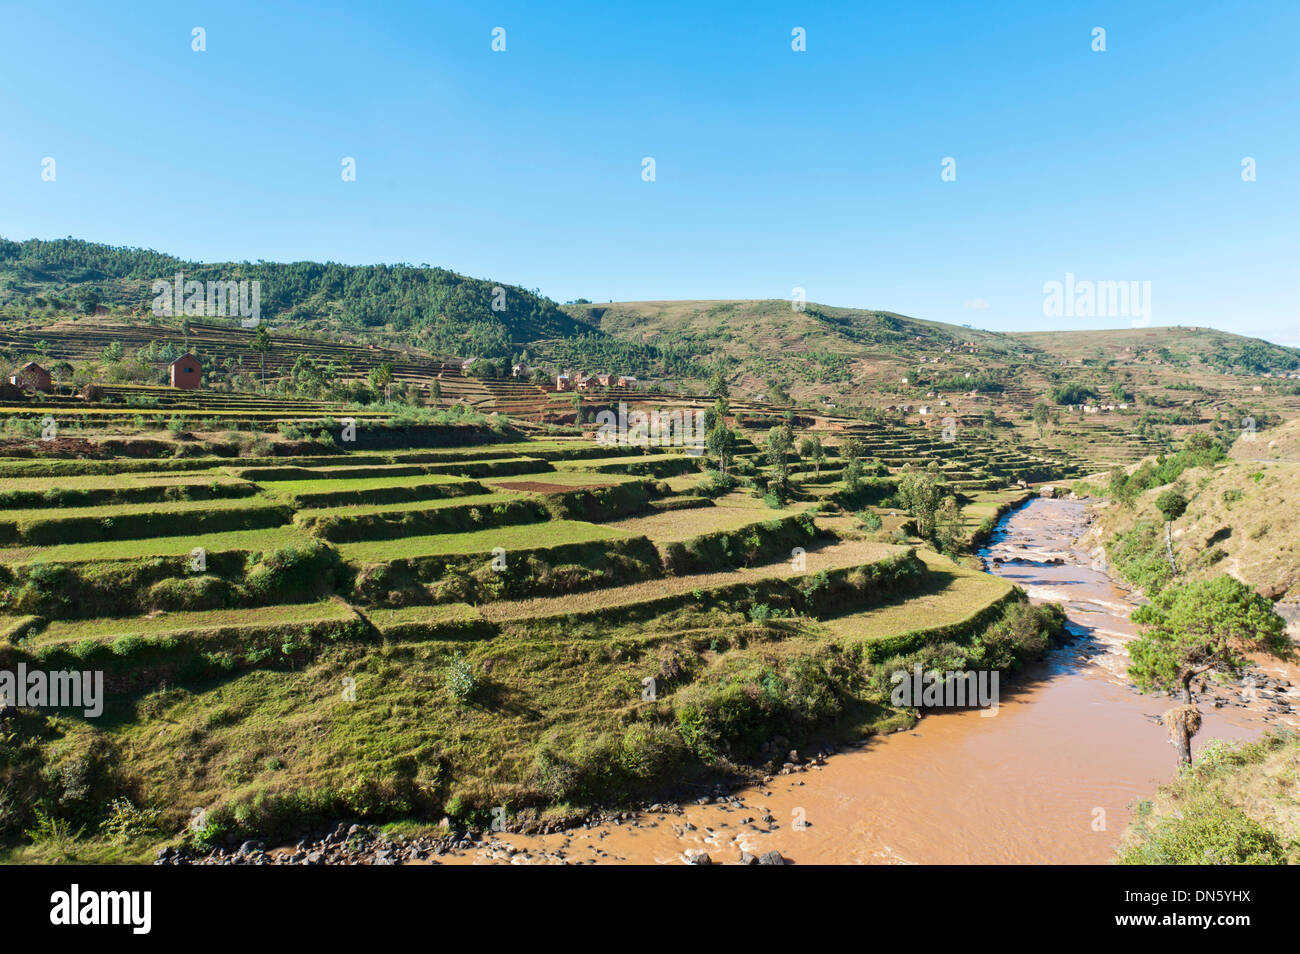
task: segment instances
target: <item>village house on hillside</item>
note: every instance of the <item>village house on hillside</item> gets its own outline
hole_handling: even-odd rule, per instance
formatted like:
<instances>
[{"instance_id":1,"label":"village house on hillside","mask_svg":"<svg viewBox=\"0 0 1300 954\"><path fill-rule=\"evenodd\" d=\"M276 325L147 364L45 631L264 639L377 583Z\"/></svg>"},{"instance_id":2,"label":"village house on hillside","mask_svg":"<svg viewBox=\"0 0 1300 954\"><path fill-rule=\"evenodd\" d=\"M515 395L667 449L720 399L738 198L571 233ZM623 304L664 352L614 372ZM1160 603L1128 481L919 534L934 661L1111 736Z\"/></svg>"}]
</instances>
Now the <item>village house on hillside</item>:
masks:
<instances>
[{"instance_id":1,"label":"village house on hillside","mask_svg":"<svg viewBox=\"0 0 1300 954\"><path fill-rule=\"evenodd\" d=\"M569 391L570 379L568 374L558 374L556 380L556 391Z\"/></svg>"},{"instance_id":2,"label":"village house on hillside","mask_svg":"<svg viewBox=\"0 0 1300 954\"><path fill-rule=\"evenodd\" d=\"M170 364L170 386L180 389L197 389L201 387L201 365L198 359L191 354L187 353L178 358Z\"/></svg>"},{"instance_id":3,"label":"village house on hillside","mask_svg":"<svg viewBox=\"0 0 1300 954\"><path fill-rule=\"evenodd\" d=\"M9 383L29 390L47 392L52 390L52 380L50 375L45 369L35 362L28 362L11 374L9 378Z\"/></svg>"}]
</instances>

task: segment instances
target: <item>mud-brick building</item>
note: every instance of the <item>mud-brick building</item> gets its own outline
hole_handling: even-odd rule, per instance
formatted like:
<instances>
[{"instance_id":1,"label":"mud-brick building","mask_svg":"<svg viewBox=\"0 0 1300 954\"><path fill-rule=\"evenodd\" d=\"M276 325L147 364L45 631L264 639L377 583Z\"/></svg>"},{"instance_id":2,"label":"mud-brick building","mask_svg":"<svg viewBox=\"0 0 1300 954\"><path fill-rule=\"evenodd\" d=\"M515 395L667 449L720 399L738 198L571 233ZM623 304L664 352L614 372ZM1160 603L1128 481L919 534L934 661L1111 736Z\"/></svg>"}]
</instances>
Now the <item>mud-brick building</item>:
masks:
<instances>
[{"instance_id":1,"label":"mud-brick building","mask_svg":"<svg viewBox=\"0 0 1300 954\"><path fill-rule=\"evenodd\" d=\"M170 386L180 389L197 389L201 387L201 365L198 359L191 354L186 353L171 363L170 368Z\"/></svg>"},{"instance_id":2,"label":"mud-brick building","mask_svg":"<svg viewBox=\"0 0 1300 954\"><path fill-rule=\"evenodd\" d=\"M9 375L9 383L28 390L48 392L52 390L52 380L50 375L45 369L35 362L28 362Z\"/></svg>"}]
</instances>

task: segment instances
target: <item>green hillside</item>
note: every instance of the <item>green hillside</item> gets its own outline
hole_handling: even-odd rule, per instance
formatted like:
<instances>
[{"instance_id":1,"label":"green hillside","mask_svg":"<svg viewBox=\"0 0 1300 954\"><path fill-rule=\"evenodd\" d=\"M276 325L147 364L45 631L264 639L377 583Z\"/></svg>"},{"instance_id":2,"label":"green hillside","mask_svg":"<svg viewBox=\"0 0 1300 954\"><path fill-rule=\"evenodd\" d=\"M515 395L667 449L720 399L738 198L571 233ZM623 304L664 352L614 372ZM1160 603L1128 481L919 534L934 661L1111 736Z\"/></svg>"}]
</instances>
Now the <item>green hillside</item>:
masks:
<instances>
[{"instance_id":1,"label":"green hillside","mask_svg":"<svg viewBox=\"0 0 1300 954\"><path fill-rule=\"evenodd\" d=\"M10 318L95 312L98 305L126 315L149 316L155 280L172 280L179 271L192 281L261 281L261 317L300 330L380 330L438 353L507 355L512 343L570 335L582 330L548 298L512 285L463 276L444 269L403 264L356 266L314 262L198 263L146 249L120 248L68 238L54 241L31 240L16 242L0 239L0 314ZM499 311L493 309L495 287L504 289Z\"/></svg>"}]
</instances>

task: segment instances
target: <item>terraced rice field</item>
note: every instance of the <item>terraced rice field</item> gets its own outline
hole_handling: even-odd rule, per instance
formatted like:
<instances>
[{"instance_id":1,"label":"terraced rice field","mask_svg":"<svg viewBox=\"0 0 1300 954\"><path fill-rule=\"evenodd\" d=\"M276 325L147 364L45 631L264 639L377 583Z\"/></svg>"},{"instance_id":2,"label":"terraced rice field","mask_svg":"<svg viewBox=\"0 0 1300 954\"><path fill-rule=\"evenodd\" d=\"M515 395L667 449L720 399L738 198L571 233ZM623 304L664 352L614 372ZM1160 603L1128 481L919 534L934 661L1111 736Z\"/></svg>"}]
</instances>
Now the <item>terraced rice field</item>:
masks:
<instances>
[{"instance_id":1,"label":"terraced rice field","mask_svg":"<svg viewBox=\"0 0 1300 954\"><path fill-rule=\"evenodd\" d=\"M275 606L310 602L318 592L306 583L282 594L252 595L249 575L315 547L341 566L339 579L369 568L451 559L467 573L466 557L489 561L496 552L528 556L535 566L570 566L572 592L511 600L480 580L475 600L495 604L482 615L500 620L606 607L653 592L664 594L746 580L756 573L733 553L741 537L797 518L801 504L775 511L743 491L715 500L694 497L701 461L679 451L602 446L590 440L547 439L489 445L244 460L0 460L0 499L11 503L0 517L0 563L14 574L13 587L27 587L8 612L14 619L29 612L63 635L98 617L93 597L85 606L45 606L38 591L41 579L60 568L103 564L137 568L160 596L141 595L134 606L143 613L172 612L197 599L196 613L218 612L221 601ZM991 474L1017 456L997 453L977 464L965 458L980 449L933 442L925 433L877 434L867 429L860 438L881 463L893 469L942 449L954 484L998 482ZM364 606L388 613L390 599L426 607L447 602L430 588L439 581L422 578L403 592L362 598L337 581L324 587ZM810 568L823 554L842 553L867 564L890 552L884 544L838 544L829 549L809 548ZM966 518L975 525L1019 491L978 490ZM851 525L850 518L829 515L810 532L828 534ZM216 559L216 567L188 568L187 559L197 552ZM810 495L823 498L838 485L830 481L807 485ZM716 544L720 555L682 558L681 553ZM763 466L755 445L744 439L740 454ZM833 478L837 466L834 445L823 471ZM144 570L162 560L170 571ZM120 608L121 602L103 597L98 602Z\"/></svg>"},{"instance_id":2,"label":"terraced rice field","mask_svg":"<svg viewBox=\"0 0 1300 954\"><path fill-rule=\"evenodd\" d=\"M742 683L760 695L821 668L832 645L979 620L1011 592L1005 584L905 544L881 542L903 519L893 518L870 540L832 502L839 483L829 478L779 510L744 486L715 498L702 496L700 460L674 450L600 447L590 440L544 438L536 441L239 459L217 457L0 460L0 660L57 668L91 666L106 672L111 716L103 725L62 721L70 745L108 744L125 753L137 784L180 830L194 805L206 805L236 829L258 814L248 807L329 789L328 806L352 806L370 784L347 767L366 766L388 791L414 785L421 805L436 795L440 812L450 790L470 798L551 798L561 782L538 780L548 759L580 760L594 740L618 737L640 718L673 719L672 711ZM1008 481L950 454L945 463L983 509L996 509ZM456 696L449 671L470 666L475 701ZM647 672L662 679L661 711L640 696ZM927 450L917 442L880 465L891 472ZM746 440L739 452L761 474L768 465ZM356 702L340 702L343 680L356 692ZM832 449L827 478L841 466Z\"/></svg>"},{"instance_id":3,"label":"terraced rice field","mask_svg":"<svg viewBox=\"0 0 1300 954\"><path fill-rule=\"evenodd\" d=\"M920 555L929 570L927 585L921 591L862 610L832 617L822 624L835 636L854 639L887 637L914 630L935 629L958 625L1013 592L1013 586L1001 578L964 568L937 554L922 551Z\"/></svg>"},{"instance_id":4,"label":"terraced rice field","mask_svg":"<svg viewBox=\"0 0 1300 954\"><path fill-rule=\"evenodd\" d=\"M319 602L257 608L166 613L145 617L109 618L85 621L53 621L33 640L36 645L76 642L86 639L97 640L168 635L224 629L263 629L269 624L300 624L324 621L338 621L355 618L355 610L339 600L327 600Z\"/></svg>"},{"instance_id":5,"label":"terraced rice field","mask_svg":"<svg viewBox=\"0 0 1300 954\"><path fill-rule=\"evenodd\" d=\"M558 521L461 533L430 535L400 539L341 544L340 549L346 559L359 563L371 563L431 556L477 554L490 555L493 549L499 547L507 551L551 547L623 538L628 535L600 525L576 521Z\"/></svg>"},{"instance_id":6,"label":"terraced rice field","mask_svg":"<svg viewBox=\"0 0 1300 954\"><path fill-rule=\"evenodd\" d=\"M793 515L799 511L792 509L772 509L751 498L733 497L713 506L670 511L638 516L612 522L609 526L630 534L643 535L662 542L680 542L702 534L723 530L733 530L776 517Z\"/></svg>"}]
</instances>

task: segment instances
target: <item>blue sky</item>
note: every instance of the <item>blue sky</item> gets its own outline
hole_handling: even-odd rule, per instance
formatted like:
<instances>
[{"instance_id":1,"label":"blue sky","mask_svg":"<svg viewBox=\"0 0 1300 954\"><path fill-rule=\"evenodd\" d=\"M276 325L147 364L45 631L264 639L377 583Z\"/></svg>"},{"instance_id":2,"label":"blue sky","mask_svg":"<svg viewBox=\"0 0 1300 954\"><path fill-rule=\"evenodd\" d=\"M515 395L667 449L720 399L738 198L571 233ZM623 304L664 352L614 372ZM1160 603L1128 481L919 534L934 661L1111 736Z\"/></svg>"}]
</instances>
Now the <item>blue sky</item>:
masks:
<instances>
[{"instance_id":1,"label":"blue sky","mask_svg":"<svg viewBox=\"0 0 1300 954\"><path fill-rule=\"evenodd\" d=\"M72 237L147 247L199 260L315 260L428 263L538 289L555 299L784 298L801 286L810 300L1006 330L1127 326L1127 319L1044 318L1043 283L1063 279L1151 281L1152 324L1207 325L1299 345L1297 239L1300 205L1300 3L644 3L11 4L0 16L0 234L12 239ZM342 157L356 158L356 182L341 181ZM956 159L956 182L940 181L942 158ZM506 52L491 51L492 28L506 28ZM793 27L806 29L807 51L791 51ZM1242 182L1241 162L1254 157L1258 181ZM191 50L192 28L206 30L206 52ZM56 181L41 181L43 158L56 159ZM1096 26L1106 28L1106 52L1090 49ZM656 181L642 181L644 156L656 159Z\"/></svg>"}]
</instances>

